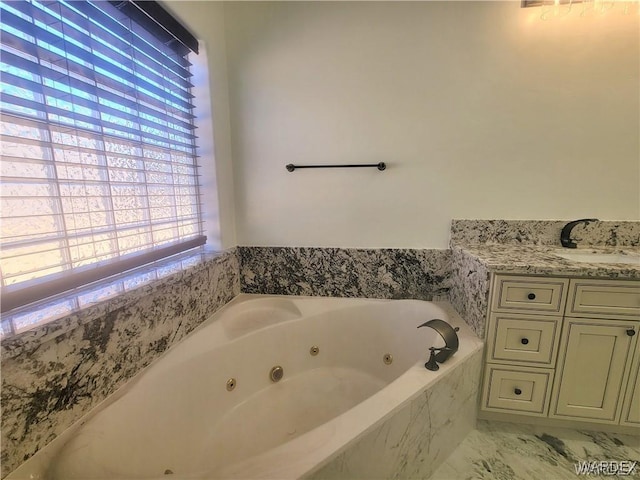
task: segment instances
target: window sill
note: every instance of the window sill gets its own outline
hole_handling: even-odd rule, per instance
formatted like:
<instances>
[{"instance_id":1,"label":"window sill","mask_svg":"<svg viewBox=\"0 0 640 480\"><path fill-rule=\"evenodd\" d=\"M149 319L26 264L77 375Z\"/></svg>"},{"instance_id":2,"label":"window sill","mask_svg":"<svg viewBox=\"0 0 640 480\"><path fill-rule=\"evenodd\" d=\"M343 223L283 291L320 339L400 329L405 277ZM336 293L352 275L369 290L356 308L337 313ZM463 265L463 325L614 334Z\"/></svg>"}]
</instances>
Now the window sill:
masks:
<instances>
[{"instance_id":1,"label":"window sill","mask_svg":"<svg viewBox=\"0 0 640 480\"><path fill-rule=\"evenodd\" d=\"M226 252L214 251L211 247L203 246L146 265L92 284L66 292L57 296L3 314L0 324L0 334L2 349L2 356L15 356L26 343L48 341L77 327L137 301L162 285L176 282L206 266L208 262L224 257Z\"/></svg>"}]
</instances>

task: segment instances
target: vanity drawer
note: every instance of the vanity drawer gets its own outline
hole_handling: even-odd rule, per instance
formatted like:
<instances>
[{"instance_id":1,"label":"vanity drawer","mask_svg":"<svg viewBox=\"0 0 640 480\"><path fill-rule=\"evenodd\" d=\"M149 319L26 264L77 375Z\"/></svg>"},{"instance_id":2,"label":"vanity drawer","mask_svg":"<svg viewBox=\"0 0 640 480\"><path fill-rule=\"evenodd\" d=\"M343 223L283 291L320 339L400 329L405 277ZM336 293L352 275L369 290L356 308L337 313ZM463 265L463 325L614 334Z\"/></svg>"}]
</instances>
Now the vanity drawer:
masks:
<instances>
[{"instance_id":1,"label":"vanity drawer","mask_svg":"<svg viewBox=\"0 0 640 480\"><path fill-rule=\"evenodd\" d=\"M537 416L547 416L549 398L553 381L553 370L529 369L522 367L515 369L499 366L493 366L487 369L484 386L484 410L508 413L514 413Z\"/></svg>"},{"instance_id":2,"label":"vanity drawer","mask_svg":"<svg viewBox=\"0 0 640 480\"><path fill-rule=\"evenodd\" d=\"M565 305L567 288L569 283L569 279L555 279L520 276L505 276L497 275L494 280L492 311L509 311L538 312L542 314L562 314Z\"/></svg>"},{"instance_id":3,"label":"vanity drawer","mask_svg":"<svg viewBox=\"0 0 640 480\"><path fill-rule=\"evenodd\" d=\"M559 342L562 317L505 313L495 313L490 316L487 343L487 362L512 363L517 362L534 366L551 367L555 364L557 348Z\"/></svg>"},{"instance_id":4,"label":"vanity drawer","mask_svg":"<svg viewBox=\"0 0 640 480\"><path fill-rule=\"evenodd\" d=\"M640 282L632 280L619 280L571 279L567 316L580 317L625 318L636 319L640 318Z\"/></svg>"}]
</instances>

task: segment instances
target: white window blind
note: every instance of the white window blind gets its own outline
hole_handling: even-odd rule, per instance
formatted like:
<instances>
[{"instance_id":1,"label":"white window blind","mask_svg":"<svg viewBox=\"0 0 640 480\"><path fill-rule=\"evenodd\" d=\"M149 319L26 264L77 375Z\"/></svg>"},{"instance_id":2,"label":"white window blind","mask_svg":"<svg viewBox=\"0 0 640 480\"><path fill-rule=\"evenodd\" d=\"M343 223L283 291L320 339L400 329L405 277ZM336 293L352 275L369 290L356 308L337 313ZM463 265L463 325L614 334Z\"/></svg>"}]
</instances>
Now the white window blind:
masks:
<instances>
[{"instance_id":1,"label":"white window blind","mask_svg":"<svg viewBox=\"0 0 640 480\"><path fill-rule=\"evenodd\" d=\"M1 219L0 269L2 280L2 312L204 243L195 149L194 118L187 50L157 38L148 28L143 28L109 1L1 1L0 51Z\"/></svg>"}]
</instances>

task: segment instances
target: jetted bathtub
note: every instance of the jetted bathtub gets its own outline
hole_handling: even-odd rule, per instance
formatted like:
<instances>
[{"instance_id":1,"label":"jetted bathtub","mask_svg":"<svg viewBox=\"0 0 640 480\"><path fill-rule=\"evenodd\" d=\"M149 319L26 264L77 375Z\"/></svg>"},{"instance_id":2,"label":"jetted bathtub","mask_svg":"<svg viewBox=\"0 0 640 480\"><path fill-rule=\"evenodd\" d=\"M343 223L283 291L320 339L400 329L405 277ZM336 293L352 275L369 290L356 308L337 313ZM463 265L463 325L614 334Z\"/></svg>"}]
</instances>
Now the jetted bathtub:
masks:
<instances>
[{"instance_id":1,"label":"jetted bathtub","mask_svg":"<svg viewBox=\"0 0 640 480\"><path fill-rule=\"evenodd\" d=\"M475 352L479 355L482 344L448 305L412 300L383 300L253 295L241 294L135 378L10 475L8 479L33 478L64 480L91 480L260 478L271 479L299 478L313 475L419 396L433 390L433 386ZM435 372L424 368L429 346L445 346L437 331L416 326L438 317L459 328L460 349Z\"/></svg>"}]
</instances>

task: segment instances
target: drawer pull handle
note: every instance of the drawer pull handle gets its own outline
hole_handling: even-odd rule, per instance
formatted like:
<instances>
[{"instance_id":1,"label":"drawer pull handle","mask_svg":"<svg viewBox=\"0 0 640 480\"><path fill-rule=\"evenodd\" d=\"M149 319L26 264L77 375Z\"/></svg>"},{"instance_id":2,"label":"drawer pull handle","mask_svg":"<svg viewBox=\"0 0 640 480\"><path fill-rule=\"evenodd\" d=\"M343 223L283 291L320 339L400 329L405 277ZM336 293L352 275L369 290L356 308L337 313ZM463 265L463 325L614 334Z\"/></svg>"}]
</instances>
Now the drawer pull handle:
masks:
<instances>
[{"instance_id":1,"label":"drawer pull handle","mask_svg":"<svg viewBox=\"0 0 640 480\"><path fill-rule=\"evenodd\" d=\"M527 296L528 299L530 300L534 300L536 297L535 293L529 293Z\"/></svg>"},{"instance_id":2,"label":"drawer pull handle","mask_svg":"<svg viewBox=\"0 0 640 480\"><path fill-rule=\"evenodd\" d=\"M633 337L636 333L634 329L629 329L627 330L626 331L626 332L628 336Z\"/></svg>"},{"instance_id":3,"label":"drawer pull handle","mask_svg":"<svg viewBox=\"0 0 640 480\"><path fill-rule=\"evenodd\" d=\"M522 338L521 340L521 344L526 345L529 343L529 342L528 338Z\"/></svg>"},{"instance_id":4,"label":"drawer pull handle","mask_svg":"<svg viewBox=\"0 0 640 480\"><path fill-rule=\"evenodd\" d=\"M518 388L515 388L514 391L515 395L520 395L522 394L522 390Z\"/></svg>"}]
</instances>

